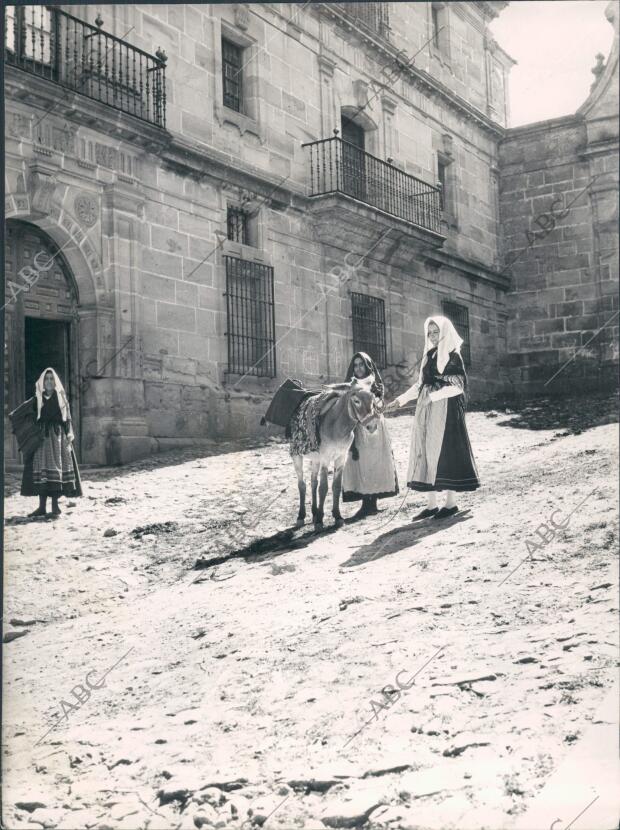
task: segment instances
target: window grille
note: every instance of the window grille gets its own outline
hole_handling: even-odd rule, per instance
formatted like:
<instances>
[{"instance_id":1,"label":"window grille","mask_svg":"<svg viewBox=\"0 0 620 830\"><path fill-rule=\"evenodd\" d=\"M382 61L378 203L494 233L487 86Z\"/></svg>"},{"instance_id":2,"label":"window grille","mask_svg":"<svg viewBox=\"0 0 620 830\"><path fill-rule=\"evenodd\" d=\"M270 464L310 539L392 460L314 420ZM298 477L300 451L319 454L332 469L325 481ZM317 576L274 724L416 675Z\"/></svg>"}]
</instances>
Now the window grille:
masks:
<instances>
[{"instance_id":1,"label":"window grille","mask_svg":"<svg viewBox=\"0 0 620 830\"><path fill-rule=\"evenodd\" d=\"M451 320L457 332L463 339L463 343L461 347L461 354L465 367L471 366L470 336L468 308L459 304L449 301L442 301L442 307L443 315Z\"/></svg>"},{"instance_id":2,"label":"window grille","mask_svg":"<svg viewBox=\"0 0 620 830\"><path fill-rule=\"evenodd\" d=\"M352 314L353 344L355 352L360 351L366 352L374 361L379 368L385 368L387 364L386 347L386 332L384 302L382 299L359 293L351 292L352 304Z\"/></svg>"},{"instance_id":3,"label":"window grille","mask_svg":"<svg viewBox=\"0 0 620 830\"><path fill-rule=\"evenodd\" d=\"M223 95L224 105L230 109L241 112L242 108L242 62L243 48L234 43L222 38L222 61L223 83Z\"/></svg>"},{"instance_id":4,"label":"window grille","mask_svg":"<svg viewBox=\"0 0 620 830\"><path fill-rule=\"evenodd\" d=\"M228 345L228 372L232 374L250 375L260 377L276 377L274 297L274 272L272 267L226 255L224 259L226 268L227 337Z\"/></svg>"},{"instance_id":5,"label":"window grille","mask_svg":"<svg viewBox=\"0 0 620 830\"><path fill-rule=\"evenodd\" d=\"M232 241L247 245L251 244L249 236L249 214L244 209L232 206L228 206L227 211L227 238Z\"/></svg>"}]
</instances>

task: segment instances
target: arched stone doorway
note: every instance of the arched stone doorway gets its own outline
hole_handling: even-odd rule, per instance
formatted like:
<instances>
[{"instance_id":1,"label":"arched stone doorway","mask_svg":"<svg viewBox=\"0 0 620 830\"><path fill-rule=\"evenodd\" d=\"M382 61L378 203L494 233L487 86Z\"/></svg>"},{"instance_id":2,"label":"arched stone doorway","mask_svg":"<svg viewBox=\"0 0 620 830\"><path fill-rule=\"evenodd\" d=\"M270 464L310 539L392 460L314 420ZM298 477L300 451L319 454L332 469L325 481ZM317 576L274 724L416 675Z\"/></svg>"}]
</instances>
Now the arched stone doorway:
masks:
<instances>
[{"instance_id":1,"label":"arched stone doorway","mask_svg":"<svg viewBox=\"0 0 620 830\"><path fill-rule=\"evenodd\" d=\"M79 324L78 317L79 296L76 282L64 256L52 239L35 225L21 220L9 219L6 224L5 249L5 415L34 393L34 384L41 371L48 366L53 366L61 379L69 397L76 436L76 451L79 447L80 411L78 345ZM16 464L21 460L8 423L5 418L5 450L7 463Z\"/></svg>"}]
</instances>

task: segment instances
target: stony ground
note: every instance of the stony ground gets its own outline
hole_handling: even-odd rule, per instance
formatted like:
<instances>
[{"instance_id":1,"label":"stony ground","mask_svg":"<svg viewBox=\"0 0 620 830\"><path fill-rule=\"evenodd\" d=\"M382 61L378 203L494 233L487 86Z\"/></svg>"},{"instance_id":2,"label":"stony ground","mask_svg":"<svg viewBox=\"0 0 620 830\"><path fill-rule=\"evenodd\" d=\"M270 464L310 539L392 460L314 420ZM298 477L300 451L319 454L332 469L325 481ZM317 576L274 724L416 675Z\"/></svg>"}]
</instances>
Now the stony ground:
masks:
<instances>
[{"instance_id":1,"label":"stony ground","mask_svg":"<svg viewBox=\"0 0 620 830\"><path fill-rule=\"evenodd\" d=\"M5 828L117 829L346 827L498 830L519 824L545 782L578 748L617 675L617 429L610 400L559 405L523 404L519 411L472 412L467 419L484 489L459 499L460 514L445 522L409 522L422 500L412 494L384 501L381 515L316 535L309 526L293 534L297 487L286 446L277 441L213 447L213 453L175 453L119 470L92 470L84 472L84 497L66 505L60 520L24 520L35 504L15 494L16 478L8 481L5 536L3 818ZM405 476L411 416L389 420L401 483Z\"/></svg>"}]
</instances>

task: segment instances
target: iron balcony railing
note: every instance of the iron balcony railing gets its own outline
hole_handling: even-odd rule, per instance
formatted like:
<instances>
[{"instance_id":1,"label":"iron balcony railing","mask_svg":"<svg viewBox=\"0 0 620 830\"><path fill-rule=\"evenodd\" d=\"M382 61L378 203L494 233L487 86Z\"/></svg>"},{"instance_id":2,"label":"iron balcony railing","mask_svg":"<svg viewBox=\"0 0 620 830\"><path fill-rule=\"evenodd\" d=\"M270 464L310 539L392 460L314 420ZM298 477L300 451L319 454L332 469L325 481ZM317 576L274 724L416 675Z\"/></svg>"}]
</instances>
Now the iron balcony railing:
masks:
<instances>
[{"instance_id":1,"label":"iron balcony railing","mask_svg":"<svg viewBox=\"0 0 620 830\"><path fill-rule=\"evenodd\" d=\"M383 37L389 37L389 3L385 2L351 2L347 3L338 3L333 5L341 11L356 24L360 24L371 31Z\"/></svg>"},{"instance_id":2,"label":"iron balcony railing","mask_svg":"<svg viewBox=\"0 0 620 830\"><path fill-rule=\"evenodd\" d=\"M354 145L336 136L332 138L304 144L310 155L310 196L316 196L337 193L344 194L418 226L437 233L441 233L441 213L439 189L373 156Z\"/></svg>"},{"instance_id":3,"label":"iron balcony railing","mask_svg":"<svg viewBox=\"0 0 620 830\"><path fill-rule=\"evenodd\" d=\"M165 53L160 50L153 56L102 30L103 20L98 16L93 26L53 6L5 6L5 59L7 63L163 128L166 120Z\"/></svg>"}]
</instances>

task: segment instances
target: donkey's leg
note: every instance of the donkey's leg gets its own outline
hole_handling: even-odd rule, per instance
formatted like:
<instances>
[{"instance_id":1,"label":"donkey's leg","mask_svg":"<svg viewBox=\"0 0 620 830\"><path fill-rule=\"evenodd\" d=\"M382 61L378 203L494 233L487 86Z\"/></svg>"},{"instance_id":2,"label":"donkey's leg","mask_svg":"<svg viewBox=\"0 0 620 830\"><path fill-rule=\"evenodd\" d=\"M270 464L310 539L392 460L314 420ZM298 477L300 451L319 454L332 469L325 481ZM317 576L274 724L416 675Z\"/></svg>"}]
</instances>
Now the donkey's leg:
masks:
<instances>
[{"instance_id":1,"label":"donkey's leg","mask_svg":"<svg viewBox=\"0 0 620 830\"><path fill-rule=\"evenodd\" d=\"M334 461L334 468L332 488L333 501L332 512L336 526L340 527L344 522L340 512L340 499L342 488L342 479L344 466L346 459L346 454L340 457L336 457Z\"/></svg>"},{"instance_id":2,"label":"donkey's leg","mask_svg":"<svg viewBox=\"0 0 620 830\"><path fill-rule=\"evenodd\" d=\"M318 473L319 469L319 462L314 460L313 459L311 467L311 480L312 502L312 510L313 522L316 523L318 511L317 500Z\"/></svg>"},{"instance_id":3,"label":"donkey's leg","mask_svg":"<svg viewBox=\"0 0 620 830\"><path fill-rule=\"evenodd\" d=\"M318 490L319 496L319 502L315 522L315 527L322 529L323 525L324 509L324 505L328 489L328 470L327 466L320 465L320 481Z\"/></svg>"},{"instance_id":4,"label":"donkey's leg","mask_svg":"<svg viewBox=\"0 0 620 830\"><path fill-rule=\"evenodd\" d=\"M295 527L301 527L304 523L306 515L305 501L306 495L306 484L304 479L303 456L299 455L292 457L293 464L297 475L299 494L299 509Z\"/></svg>"}]
</instances>

